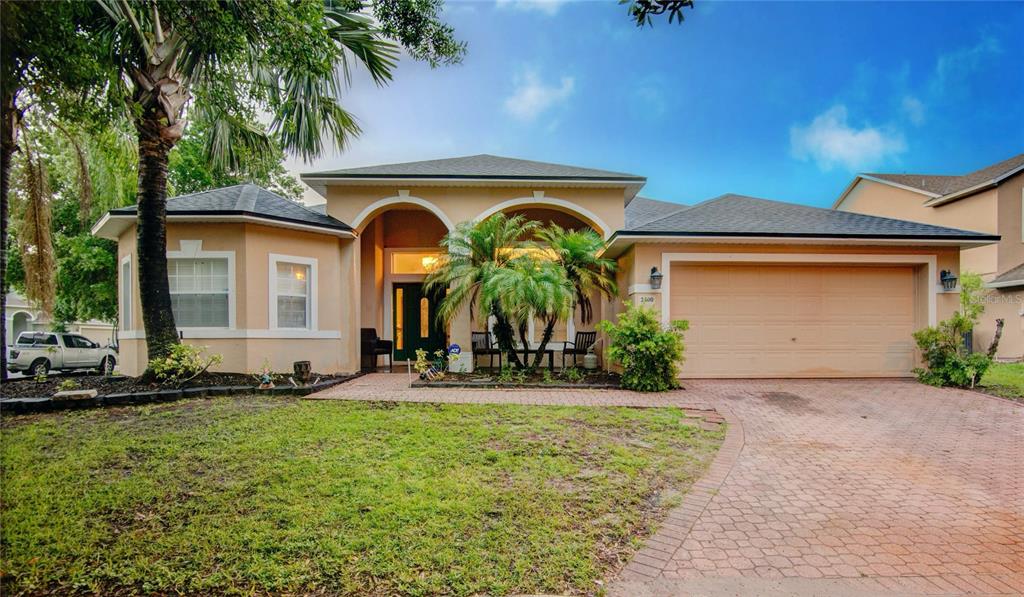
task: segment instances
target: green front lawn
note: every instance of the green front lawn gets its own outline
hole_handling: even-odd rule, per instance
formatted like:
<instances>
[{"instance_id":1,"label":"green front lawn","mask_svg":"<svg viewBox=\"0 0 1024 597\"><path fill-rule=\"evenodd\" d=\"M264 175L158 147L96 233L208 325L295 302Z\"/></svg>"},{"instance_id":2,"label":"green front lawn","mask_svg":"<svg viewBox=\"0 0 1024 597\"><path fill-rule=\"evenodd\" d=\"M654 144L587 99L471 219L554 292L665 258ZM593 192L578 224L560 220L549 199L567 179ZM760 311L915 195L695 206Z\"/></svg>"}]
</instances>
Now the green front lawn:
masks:
<instances>
[{"instance_id":1,"label":"green front lawn","mask_svg":"<svg viewBox=\"0 0 1024 597\"><path fill-rule=\"evenodd\" d=\"M981 384L987 391L1004 397L1016 399L1024 399L1024 363L994 363L988 370L981 380Z\"/></svg>"},{"instance_id":2,"label":"green front lawn","mask_svg":"<svg viewBox=\"0 0 1024 597\"><path fill-rule=\"evenodd\" d=\"M3 419L0 473L3 593L83 590L98 593L185 592L202 593L479 594L593 592L597 581L624 562L656 522L710 463L724 432L704 432L678 409L589 408L329 402L260 397L244 397Z\"/></svg>"}]
</instances>

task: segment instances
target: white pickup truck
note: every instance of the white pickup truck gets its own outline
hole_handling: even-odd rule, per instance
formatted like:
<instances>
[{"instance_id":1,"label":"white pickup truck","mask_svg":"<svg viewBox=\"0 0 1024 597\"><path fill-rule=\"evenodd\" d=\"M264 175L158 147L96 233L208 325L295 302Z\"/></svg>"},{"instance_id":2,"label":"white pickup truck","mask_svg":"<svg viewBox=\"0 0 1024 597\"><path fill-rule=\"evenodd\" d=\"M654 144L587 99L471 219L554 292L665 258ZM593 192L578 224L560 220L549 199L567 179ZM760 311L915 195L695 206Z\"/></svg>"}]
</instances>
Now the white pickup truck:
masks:
<instances>
[{"instance_id":1,"label":"white pickup truck","mask_svg":"<svg viewBox=\"0 0 1024 597\"><path fill-rule=\"evenodd\" d=\"M104 347L80 335L48 332L22 332L9 352L8 370L12 372L22 372L34 376L44 376L51 370L98 369L103 373L109 375L115 367L117 355L115 348Z\"/></svg>"}]
</instances>

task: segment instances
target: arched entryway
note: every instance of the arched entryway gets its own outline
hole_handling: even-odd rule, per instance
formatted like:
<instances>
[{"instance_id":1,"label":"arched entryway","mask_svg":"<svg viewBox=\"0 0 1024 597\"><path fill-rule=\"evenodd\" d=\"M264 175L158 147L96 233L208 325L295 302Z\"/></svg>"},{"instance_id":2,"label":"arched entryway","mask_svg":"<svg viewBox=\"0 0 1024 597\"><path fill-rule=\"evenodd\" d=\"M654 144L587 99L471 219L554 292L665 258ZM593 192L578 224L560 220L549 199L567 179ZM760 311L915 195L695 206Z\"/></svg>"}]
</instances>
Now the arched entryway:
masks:
<instances>
[{"instance_id":1,"label":"arched entryway","mask_svg":"<svg viewBox=\"0 0 1024 597\"><path fill-rule=\"evenodd\" d=\"M33 318L30 313L23 311L18 311L13 314L10 326L10 338L8 338L8 344L12 344L16 341L20 334L30 330L31 324Z\"/></svg>"},{"instance_id":2,"label":"arched entryway","mask_svg":"<svg viewBox=\"0 0 1024 597\"><path fill-rule=\"evenodd\" d=\"M446 346L446 330L436 319L436 308L441 296L425 292L422 282L440 255L439 242L450 231L444 215L415 202L390 201L361 218L359 231L360 255L360 328L375 330L379 337L393 342L392 358L397 362L414 359L416 349L431 351ZM368 367L369 361L363 360L361 364Z\"/></svg>"},{"instance_id":3,"label":"arched entryway","mask_svg":"<svg viewBox=\"0 0 1024 597\"><path fill-rule=\"evenodd\" d=\"M544 226L555 224L567 230L591 229L599 234L603 233L584 216L560 205L554 206L542 203L519 204L500 211L507 216L521 215L530 220L539 222ZM547 347L555 351L555 366L560 367L562 363L561 352L567 341L574 341L578 332L592 332L605 311L604 304L605 300L600 293L595 293L589 298L593 308L593 317L588 321L583 320L581 310L577 308L570 319L557 322L550 341ZM544 326L542 320L535 320L530 322L527 332L527 341L533 349L539 345ZM494 321L485 321L475 318L472 322L472 330L477 331L491 330ZM493 214L489 213L485 216L477 217L478 221ZM571 367L571 359L565 363Z\"/></svg>"}]
</instances>

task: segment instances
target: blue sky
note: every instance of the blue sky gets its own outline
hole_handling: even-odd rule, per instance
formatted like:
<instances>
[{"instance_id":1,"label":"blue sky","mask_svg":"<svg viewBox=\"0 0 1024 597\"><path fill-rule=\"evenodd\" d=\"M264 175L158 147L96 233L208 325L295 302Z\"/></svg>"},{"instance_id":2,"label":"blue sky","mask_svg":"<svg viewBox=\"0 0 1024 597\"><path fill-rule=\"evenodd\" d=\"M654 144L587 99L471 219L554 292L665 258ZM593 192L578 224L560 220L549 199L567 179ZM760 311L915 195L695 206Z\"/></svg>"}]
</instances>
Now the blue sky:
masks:
<instances>
[{"instance_id":1,"label":"blue sky","mask_svg":"<svg viewBox=\"0 0 1024 597\"><path fill-rule=\"evenodd\" d=\"M717 2L698 0L682 26L658 22L654 28L637 29L614 0L572 2L503 0L496 2L447 0L446 17L470 47L463 65L434 69L404 58L390 86L376 89L364 76L356 76L342 103L357 115L365 133L344 153L327 156L313 164L291 163L296 172L484 153L624 171L649 178L642 195L689 204L729 192L828 207L858 171L962 174L1024 151L1024 3Z\"/></svg>"}]
</instances>

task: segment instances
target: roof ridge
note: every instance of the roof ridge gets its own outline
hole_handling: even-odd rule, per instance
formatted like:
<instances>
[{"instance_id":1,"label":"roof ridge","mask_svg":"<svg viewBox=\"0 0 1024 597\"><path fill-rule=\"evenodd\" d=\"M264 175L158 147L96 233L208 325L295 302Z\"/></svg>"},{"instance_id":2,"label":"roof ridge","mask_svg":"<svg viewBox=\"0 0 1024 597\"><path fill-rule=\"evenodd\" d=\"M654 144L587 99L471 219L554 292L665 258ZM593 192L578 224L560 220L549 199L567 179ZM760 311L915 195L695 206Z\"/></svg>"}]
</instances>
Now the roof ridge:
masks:
<instances>
[{"instance_id":1,"label":"roof ridge","mask_svg":"<svg viewBox=\"0 0 1024 597\"><path fill-rule=\"evenodd\" d=\"M731 196L731 194L726 194L720 195L689 206L685 206L684 209L678 210L668 214L666 214L655 219L641 224L642 227L650 226L662 220L676 216L682 211L691 211L698 208Z\"/></svg>"},{"instance_id":2,"label":"roof ridge","mask_svg":"<svg viewBox=\"0 0 1024 597\"><path fill-rule=\"evenodd\" d=\"M247 212L254 212L259 193L262 188L252 184L240 184L241 189L235 204L235 209Z\"/></svg>"}]
</instances>

